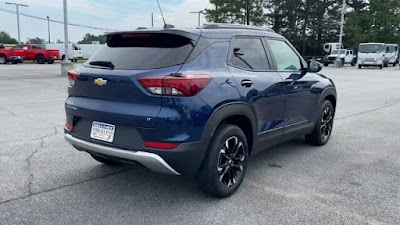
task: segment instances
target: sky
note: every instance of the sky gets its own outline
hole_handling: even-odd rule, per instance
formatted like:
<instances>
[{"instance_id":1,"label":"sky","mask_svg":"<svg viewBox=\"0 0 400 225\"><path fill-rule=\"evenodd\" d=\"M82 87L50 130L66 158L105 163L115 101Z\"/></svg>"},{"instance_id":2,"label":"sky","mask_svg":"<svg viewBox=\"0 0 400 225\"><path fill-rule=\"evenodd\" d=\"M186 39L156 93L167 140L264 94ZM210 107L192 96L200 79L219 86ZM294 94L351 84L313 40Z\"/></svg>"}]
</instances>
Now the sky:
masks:
<instances>
[{"instance_id":1,"label":"sky","mask_svg":"<svg viewBox=\"0 0 400 225\"><path fill-rule=\"evenodd\" d=\"M121 30L132 30L138 27L151 27L151 13L154 12L154 27L163 27L162 19L158 8L156 0L68 0L68 22L78 24L108 29ZM178 27L192 28L197 26L198 18L198 14L190 14L191 11L197 11L212 7L208 0L159 0L167 23L172 24ZM12 2L29 5L29 7L20 7L20 13L24 13L44 18L47 16L54 20L63 21L63 0L0 0L0 9L16 10L16 6L4 4L7 2ZM39 37L48 40L48 36L47 21L20 16L20 23L21 41L24 42L29 38ZM17 18L15 14L0 11L0 31L5 31L10 34L13 38L17 39ZM81 40L86 33L97 34L102 34L107 31L69 26L69 41L76 42ZM51 41L54 42L58 39L64 40L63 24L51 23L50 27ZM201 15L201 24L206 23L205 17Z\"/></svg>"}]
</instances>

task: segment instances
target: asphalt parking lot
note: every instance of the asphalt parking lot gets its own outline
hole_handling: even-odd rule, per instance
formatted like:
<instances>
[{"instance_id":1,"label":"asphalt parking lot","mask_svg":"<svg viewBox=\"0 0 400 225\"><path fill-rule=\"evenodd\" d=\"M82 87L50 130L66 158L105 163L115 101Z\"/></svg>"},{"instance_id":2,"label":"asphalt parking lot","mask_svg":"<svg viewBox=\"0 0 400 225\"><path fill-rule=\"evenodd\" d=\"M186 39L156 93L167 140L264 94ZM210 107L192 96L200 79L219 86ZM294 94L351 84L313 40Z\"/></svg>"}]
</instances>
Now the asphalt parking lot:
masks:
<instances>
[{"instance_id":1,"label":"asphalt parking lot","mask_svg":"<svg viewBox=\"0 0 400 225\"><path fill-rule=\"evenodd\" d=\"M333 78L338 90L338 103L333 135L329 143L322 147L313 147L306 144L303 137L272 148L250 159L248 173L239 191L230 198L216 199L201 193L190 177L170 176L154 173L138 165L128 165L118 168L108 167L96 162L87 154L78 152L63 140L63 126L65 122L64 101L67 95L67 79L60 76L60 64L48 65L25 64L21 65L0 65L0 224L196 224L400 224L400 118L400 68L368 69L359 70L355 67L335 68L324 68L321 73Z\"/></svg>"}]
</instances>

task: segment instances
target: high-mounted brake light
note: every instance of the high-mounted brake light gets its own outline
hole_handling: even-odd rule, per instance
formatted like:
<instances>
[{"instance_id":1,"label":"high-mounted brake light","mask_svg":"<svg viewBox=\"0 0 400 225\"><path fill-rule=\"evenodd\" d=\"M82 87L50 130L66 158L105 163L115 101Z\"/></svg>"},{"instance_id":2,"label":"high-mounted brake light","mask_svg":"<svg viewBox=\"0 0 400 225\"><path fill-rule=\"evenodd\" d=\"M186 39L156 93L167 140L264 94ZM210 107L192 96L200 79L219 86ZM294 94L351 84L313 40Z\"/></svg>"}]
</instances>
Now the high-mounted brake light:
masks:
<instances>
[{"instance_id":1,"label":"high-mounted brake light","mask_svg":"<svg viewBox=\"0 0 400 225\"><path fill-rule=\"evenodd\" d=\"M72 70L67 72L69 73L67 74L69 82L69 85L72 86L75 84L76 80L78 80L79 75L78 72L74 71L76 70Z\"/></svg>"},{"instance_id":2,"label":"high-mounted brake light","mask_svg":"<svg viewBox=\"0 0 400 225\"><path fill-rule=\"evenodd\" d=\"M157 95L172 96L194 96L196 95L207 86L211 79L210 75L184 75L179 74L175 75L157 76L144 77L138 78L139 83L151 94Z\"/></svg>"}]
</instances>

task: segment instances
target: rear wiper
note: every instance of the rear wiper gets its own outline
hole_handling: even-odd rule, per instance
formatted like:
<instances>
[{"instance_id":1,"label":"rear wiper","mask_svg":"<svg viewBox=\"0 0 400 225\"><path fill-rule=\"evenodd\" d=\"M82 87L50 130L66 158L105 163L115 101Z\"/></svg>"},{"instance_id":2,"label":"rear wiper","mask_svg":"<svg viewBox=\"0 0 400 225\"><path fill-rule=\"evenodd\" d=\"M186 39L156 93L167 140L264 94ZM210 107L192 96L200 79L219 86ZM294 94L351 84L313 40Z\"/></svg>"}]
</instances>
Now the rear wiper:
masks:
<instances>
[{"instance_id":1,"label":"rear wiper","mask_svg":"<svg viewBox=\"0 0 400 225\"><path fill-rule=\"evenodd\" d=\"M111 61L95 61L88 63L91 65L106 67L114 69L114 67L115 67Z\"/></svg>"}]
</instances>

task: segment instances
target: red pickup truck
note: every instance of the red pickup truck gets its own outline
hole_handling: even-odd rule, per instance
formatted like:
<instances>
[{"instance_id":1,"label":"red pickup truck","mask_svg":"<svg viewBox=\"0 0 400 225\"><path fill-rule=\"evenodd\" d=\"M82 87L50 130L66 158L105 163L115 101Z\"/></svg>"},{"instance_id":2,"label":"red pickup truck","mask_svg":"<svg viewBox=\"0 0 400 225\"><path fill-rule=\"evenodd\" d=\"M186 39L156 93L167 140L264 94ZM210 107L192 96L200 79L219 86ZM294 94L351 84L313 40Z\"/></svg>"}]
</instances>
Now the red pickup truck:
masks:
<instances>
[{"instance_id":1,"label":"red pickup truck","mask_svg":"<svg viewBox=\"0 0 400 225\"><path fill-rule=\"evenodd\" d=\"M35 44L21 44L16 46L15 46L11 49L12 53L11 52L11 57L15 57L20 56L24 58L24 60L33 60L37 62L39 64L43 64L47 61L51 65L55 60L59 58L59 51L57 50L51 50L45 49L45 47L41 45Z\"/></svg>"},{"instance_id":2,"label":"red pickup truck","mask_svg":"<svg viewBox=\"0 0 400 225\"><path fill-rule=\"evenodd\" d=\"M0 64L5 64L10 61L14 64L18 63L23 61L23 56L15 55L14 55L12 50L10 49L5 49L3 44L0 43Z\"/></svg>"}]
</instances>

